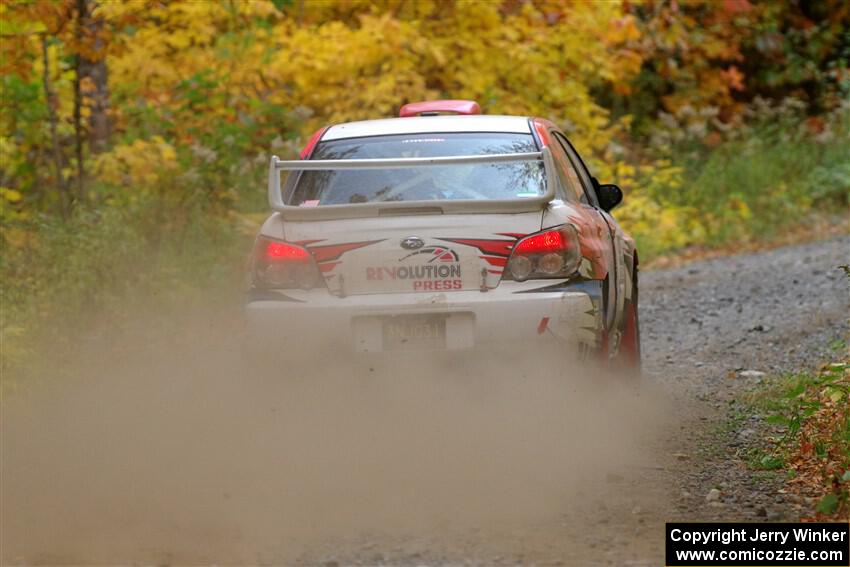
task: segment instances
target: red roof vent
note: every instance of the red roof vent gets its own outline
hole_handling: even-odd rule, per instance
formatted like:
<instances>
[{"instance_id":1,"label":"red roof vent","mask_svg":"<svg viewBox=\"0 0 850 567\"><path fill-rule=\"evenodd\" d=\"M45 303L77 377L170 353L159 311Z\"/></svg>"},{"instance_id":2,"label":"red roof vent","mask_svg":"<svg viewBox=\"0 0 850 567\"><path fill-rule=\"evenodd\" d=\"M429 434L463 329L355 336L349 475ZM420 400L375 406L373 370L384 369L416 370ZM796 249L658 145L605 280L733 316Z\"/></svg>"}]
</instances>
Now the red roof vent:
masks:
<instances>
[{"instance_id":1,"label":"red roof vent","mask_svg":"<svg viewBox=\"0 0 850 567\"><path fill-rule=\"evenodd\" d=\"M461 115L472 115L481 114L481 108L477 102L468 100L436 100L411 103L402 106L399 113L399 117L430 116L437 115L443 113L451 113Z\"/></svg>"}]
</instances>

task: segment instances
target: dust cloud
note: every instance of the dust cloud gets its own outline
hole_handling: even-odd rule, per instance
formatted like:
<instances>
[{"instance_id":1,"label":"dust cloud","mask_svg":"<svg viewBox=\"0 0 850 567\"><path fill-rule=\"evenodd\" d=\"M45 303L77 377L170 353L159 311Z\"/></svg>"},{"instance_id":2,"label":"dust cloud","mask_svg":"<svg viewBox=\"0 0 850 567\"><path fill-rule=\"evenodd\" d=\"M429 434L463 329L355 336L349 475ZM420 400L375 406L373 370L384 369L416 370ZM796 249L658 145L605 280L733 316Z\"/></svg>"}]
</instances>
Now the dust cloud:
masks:
<instances>
[{"instance_id":1,"label":"dust cloud","mask_svg":"<svg viewBox=\"0 0 850 567\"><path fill-rule=\"evenodd\" d=\"M337 349L303 355L297 365L284 355L273 367L260 368L242 355L243 325L235 299L232 306L163 314L141 309L132 324L104 325L98 335L79 337L60 353L44 346L37 369L13 388L5 387L2 405L2 564L267 564L457 562L457 558L502 553L518 533L544 533L563 538L557 527L598 513L600 495L609 502L619 499L612 481L652 465L645 449L664 412L649 388L637 388L634 378L616 377L567 359L562 352L525 345L490 352L442 354L426 353L372 357L347 355Z\"/></svg>"}]
</instances>

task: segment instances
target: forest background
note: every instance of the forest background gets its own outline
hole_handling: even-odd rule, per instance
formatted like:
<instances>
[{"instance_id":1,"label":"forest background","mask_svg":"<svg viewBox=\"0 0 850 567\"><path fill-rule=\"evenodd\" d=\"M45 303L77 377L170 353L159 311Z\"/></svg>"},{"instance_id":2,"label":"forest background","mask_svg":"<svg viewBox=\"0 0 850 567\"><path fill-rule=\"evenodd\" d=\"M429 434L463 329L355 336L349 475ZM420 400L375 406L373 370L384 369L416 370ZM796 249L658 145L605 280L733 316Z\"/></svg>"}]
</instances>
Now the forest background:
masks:
<instances>
[{"instance_id":1,"label":"forest background","mask_svg":"<svg viewBox=\"0 0 850 567\"><path fill-rule=\"evenodd\" d=\"M252 235L266 211L265 178L270 153L293 159L311 132L328 123L393 116L405 102L438 98L474 98L487 113L542 115L563 127L601 181L620 184L627 197L615 215L638 240L643 262L676 251L723 247L735 249L823 225L847 228L850 176L850 3L842 0L591 1L304 0L4 0L0 5L0 215L3 367L27 361L38 336L62 337L70 320L74 329L109 328L151 297L162 306L190 303L199 290L236 288Z\"/></svg>"}]
</instances>

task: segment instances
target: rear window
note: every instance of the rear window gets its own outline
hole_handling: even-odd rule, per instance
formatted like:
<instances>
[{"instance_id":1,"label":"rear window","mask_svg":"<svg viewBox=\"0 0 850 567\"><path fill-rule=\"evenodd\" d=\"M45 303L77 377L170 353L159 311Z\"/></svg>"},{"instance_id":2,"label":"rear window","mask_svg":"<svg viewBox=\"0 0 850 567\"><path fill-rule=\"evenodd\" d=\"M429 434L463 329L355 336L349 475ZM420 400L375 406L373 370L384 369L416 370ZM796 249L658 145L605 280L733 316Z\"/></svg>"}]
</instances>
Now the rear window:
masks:
<instances>
[{"instance_id":1,"label":"rear window","mask_svg":"<svg viewBox=\"0 0 850 567\"><path fill-rule=\"evenodd\" d=\"M391 169L304 171L289 186L286 203L295 206L312 206L401 201L517 199L541 196L545 191L544 171L541 162L516 162L510 163L432 166ZM538 151L531 134L497 133L428 133L369 137L328 141L319 143L311 159L350 159L434 157L534 152Z\"/></svg>"}]
</instances>

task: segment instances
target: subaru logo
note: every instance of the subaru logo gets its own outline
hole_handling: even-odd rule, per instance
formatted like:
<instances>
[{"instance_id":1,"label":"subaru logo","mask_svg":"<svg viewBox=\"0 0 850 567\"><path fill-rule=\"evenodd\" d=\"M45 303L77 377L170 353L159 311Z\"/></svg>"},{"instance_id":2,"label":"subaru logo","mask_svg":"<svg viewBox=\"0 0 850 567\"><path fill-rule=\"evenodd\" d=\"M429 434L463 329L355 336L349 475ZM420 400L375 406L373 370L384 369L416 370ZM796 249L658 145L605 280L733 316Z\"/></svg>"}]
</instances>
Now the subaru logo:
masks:
<instances>
[{"instance_id":1,"label":"subaru logo","mask_svg":"<svg viewBox=\"0 0 850 567\"><path fill-rule=\"evenodd\" d=\"M420 237L411 236L413 237L408 237L402 240L401 243L402 248L410 250L415 250L420 248L424 246L424 242Z\"/></svg>"}]
</instances>

